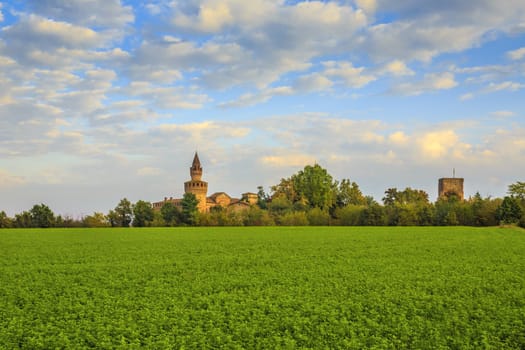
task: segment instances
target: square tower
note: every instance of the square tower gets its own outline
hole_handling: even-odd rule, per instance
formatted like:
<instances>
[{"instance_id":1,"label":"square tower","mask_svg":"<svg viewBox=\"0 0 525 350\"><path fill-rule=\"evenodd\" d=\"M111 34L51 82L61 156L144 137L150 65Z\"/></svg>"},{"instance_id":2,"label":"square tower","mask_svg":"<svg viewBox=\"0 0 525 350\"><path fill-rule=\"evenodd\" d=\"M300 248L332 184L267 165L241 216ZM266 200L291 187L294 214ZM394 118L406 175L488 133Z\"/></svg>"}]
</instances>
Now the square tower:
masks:
<instances>
[{"instance_id":1,"label":"square tower","mask_svg":"<svg viewBox=\"0 0 525 350\"><path fill-rule=\"evenodd\" d=\"M447 198L453 195L457 197L460 201L464 199L464 178L457 178L440 178L438 188L438 198Z\"/></svg>"}]
</instances>

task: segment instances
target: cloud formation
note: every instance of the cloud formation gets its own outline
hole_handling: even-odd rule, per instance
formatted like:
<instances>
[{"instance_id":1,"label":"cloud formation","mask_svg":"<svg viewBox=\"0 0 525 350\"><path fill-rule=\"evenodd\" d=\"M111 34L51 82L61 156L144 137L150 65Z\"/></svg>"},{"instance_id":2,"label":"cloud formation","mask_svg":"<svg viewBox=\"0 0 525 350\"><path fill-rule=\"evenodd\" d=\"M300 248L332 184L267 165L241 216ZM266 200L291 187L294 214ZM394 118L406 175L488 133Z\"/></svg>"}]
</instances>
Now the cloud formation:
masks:
<instances>
[{"instance_id":1,"label":"cloud formation","mask_svg":"<svg viewBox=\"0 0 525 350\"><path fill-rule=\"evenodd\" d=\"M525 128L523 118L525 71L523 40L525 33L525 4L518 0L508 0L504 6L494 0L469 1L363 0L348 1L212 0L125 2L118 0L31 0L0 3L0 195L10 213L22 210L39 201L48 202L61 213L79 204L76 213L110 209L122 196L150 200L181 194L181 185L187 178L188 160L197 149L210 172L205 174L216 189L231 192L254 191L257 185L269 186L310 162L319 162L337 177L351 177L377 198L387 186L421 186L433 192L436 178L453 166L463 171L471 189L501 196L507 184L523 174ZM99 198L94 193L106 193L108 198Z\"/></svg>"}]
</instances>

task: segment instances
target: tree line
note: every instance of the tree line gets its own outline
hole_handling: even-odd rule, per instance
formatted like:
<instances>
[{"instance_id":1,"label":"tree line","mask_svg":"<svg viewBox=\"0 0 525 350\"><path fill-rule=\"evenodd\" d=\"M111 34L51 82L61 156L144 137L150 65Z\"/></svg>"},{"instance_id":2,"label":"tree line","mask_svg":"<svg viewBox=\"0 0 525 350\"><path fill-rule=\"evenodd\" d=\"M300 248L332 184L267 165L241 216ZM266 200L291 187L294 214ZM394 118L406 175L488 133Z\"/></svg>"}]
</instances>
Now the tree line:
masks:
<instances>
[{"instance_id":1,"label":"tree line","mask_svg":"<svg viewBox=\"0 0 525 350\"><path fill-rule=\"evenodd\" d=\"M404 189L390 188L386 190L381 204L372 197L364 195L356 183L346 179L340 181L334 180L327 170L316 164L310 165L288 178L283 178L266 193L262 186L258 187L258 203L244 210L233 210L216 206L206 213L199 213L198 208L198 201L192 193L184 194L179 207L167 201L159 210L154 210L150 202L140 200L133 204L126 198L121 199L114 209L106 214L99 212L76 219L69 217L56 216L46 204L35 204L30 210L17 214L12 218L8 217L4 211L0 211L0 228L59 227L110 227L181 226L258 226L273 225L296 226L310 225L315 226L332 225L355 226L424 226L437 225L492 226L506 224L525 226L525 182L519 182L509 185L507 195L503 198L482 197L479 193L463 201L453 195L444 196L432 203L425 191L408 187Z\"/></svg>"}]
</instances>

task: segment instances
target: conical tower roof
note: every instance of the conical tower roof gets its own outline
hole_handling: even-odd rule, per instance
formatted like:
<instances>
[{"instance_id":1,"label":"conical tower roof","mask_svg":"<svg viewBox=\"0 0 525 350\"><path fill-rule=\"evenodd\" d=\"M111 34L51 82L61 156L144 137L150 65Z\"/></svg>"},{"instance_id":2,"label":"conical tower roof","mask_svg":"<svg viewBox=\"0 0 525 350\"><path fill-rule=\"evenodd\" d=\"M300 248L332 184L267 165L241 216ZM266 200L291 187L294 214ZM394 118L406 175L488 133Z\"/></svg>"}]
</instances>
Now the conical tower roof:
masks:
<instances>
[{"instance_id":1,"label":"conical tower roof","mask_svg":"<svg viewBox=\"0 0 525 350\"><path fill-rule=\"evenodd\" d=\"M195 152L195 153L192 165L193 168L200 168L201 166L199 158L197 152Z\"/></svg>"}]
</instances>

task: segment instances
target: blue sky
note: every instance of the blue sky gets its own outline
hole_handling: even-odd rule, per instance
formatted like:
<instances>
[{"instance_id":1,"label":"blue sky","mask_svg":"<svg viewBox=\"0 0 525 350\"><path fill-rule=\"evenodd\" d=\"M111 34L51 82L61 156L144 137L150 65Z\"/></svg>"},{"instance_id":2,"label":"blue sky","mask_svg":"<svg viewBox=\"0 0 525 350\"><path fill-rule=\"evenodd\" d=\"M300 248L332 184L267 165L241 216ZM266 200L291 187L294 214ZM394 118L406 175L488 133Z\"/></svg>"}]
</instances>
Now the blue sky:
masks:
<instances>
[{"instance_id":1,"label":"blue sky","mask_svg":"<svg viewBox=\"0 0 525 350\"><path fill-rule=\"evenodd\" d=\"M386 188L410 186L427 191L433 201L437 194L437 180L453 173L465 178L465 195L504 196L508 185L525 179L525 119L523 115L525 79L525 5L524 1L463 0L423 1L419 0L291 1L276 0L130 1L106 0L32 0L0 2L0 209L11 215L45 202L57 213L76 216L112 209L121 199L157 201L167 196L181 197L194 151L199 151L210 193L223 190L233 196L272 185L316 161L337 179L348 178L358 183L364 193L380 201Z\"/></svg>"}]
</instances>

